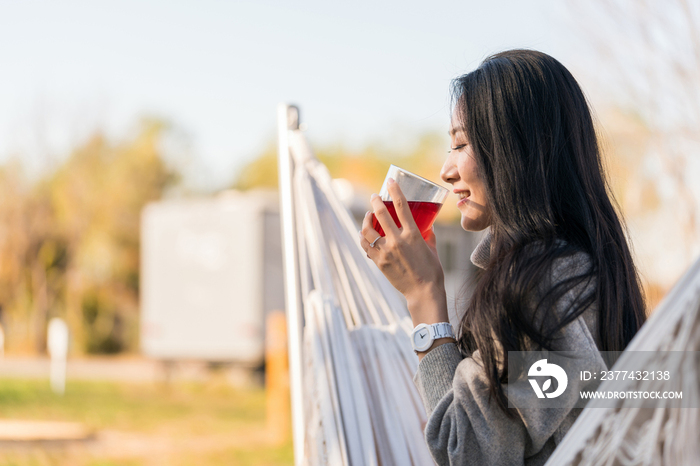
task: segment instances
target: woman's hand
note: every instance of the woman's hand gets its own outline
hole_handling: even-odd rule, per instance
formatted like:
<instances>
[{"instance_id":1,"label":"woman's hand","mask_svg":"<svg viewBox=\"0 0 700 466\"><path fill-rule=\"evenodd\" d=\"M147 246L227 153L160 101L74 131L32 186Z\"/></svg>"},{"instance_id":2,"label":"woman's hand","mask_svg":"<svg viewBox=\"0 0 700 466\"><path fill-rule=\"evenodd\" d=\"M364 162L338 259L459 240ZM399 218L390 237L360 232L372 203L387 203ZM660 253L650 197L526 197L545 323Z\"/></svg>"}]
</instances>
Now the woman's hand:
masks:
<instances>
[{"instance_id":1,"label":"woman's hand","mask_svg":"<svg viewBox=\"0 0 700 466\"><path fill-rule=\"evenodd\" d=\"M360 234L362 247L370 258L379 268L395 288L405 296L414 324L448 322L443 271L437 255L435 234L430 230L425 240L415 222L405 197L396 183L391 179L387 185L402 228L398 228L380 197L375 194L370 198L374 212L386 236L376 241L373 247L369 244L381 235L371 226L371 212L365 215Z\"/></svg>"}]
</instances>

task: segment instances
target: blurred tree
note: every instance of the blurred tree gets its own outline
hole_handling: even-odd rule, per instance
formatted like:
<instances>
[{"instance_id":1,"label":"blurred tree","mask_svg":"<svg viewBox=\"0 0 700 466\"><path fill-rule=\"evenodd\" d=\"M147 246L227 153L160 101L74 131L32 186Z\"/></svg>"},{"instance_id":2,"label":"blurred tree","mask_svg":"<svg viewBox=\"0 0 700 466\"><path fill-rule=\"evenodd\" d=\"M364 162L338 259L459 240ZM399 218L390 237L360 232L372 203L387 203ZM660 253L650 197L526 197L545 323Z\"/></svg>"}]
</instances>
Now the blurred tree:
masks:
<instances>
[{"instance_id":1,"label":"blurred tree","mask_svg":"<svg viewBox=\"0 0 700 466\"><path fill-rule=\"evenodd\" d=\"M21 166L16 160L0 168L0 258L0 303L3 309L3 326L15 328L17 333L27 333L29 324L30 310L32 304L30 274L26 266L31 253L31 237L30 233L32 220L30 205L31 191L30 184L26 179ZM6 344L11 344L13 335L6 327Z\"/></svg>"},{"instance_id":2,"label":"blurred tree","mask_svg":"<svg viewBox=\"0 0 700 466\"><path fill-rule=\"evenodd\" d=\"M248 163L240 170L231 188L244 191L255 188L277 188L278 182L278 177L277 172L278 168L277 157L277 147L269 144L263 153Z\"/></svg>"},{"instance_id":3,"label":"blurred tree","mask_svg":"<svg viewBox=\"0 0 700 466\"><path fill-rule=\"evenodd\" d=\"M624 166L618 187L625 213L638 227L636 235L641 247L637 249L646 260L646 275L651 281L651 288L667 290L700 253L700 118L700 3L687 0L660 2L649 0L599 0L594 2L576 1L569 3L573 29L579 31L580 49L589 52L590 61L580 69L614 110L604 110L605 125L611 133L608 140L615 155Z\"/></svg>"},{"instance_id":4,"label":"blurred tree","mask_svg":"<svg viewBox=\"0 0 700 466\"><path fill-rule=\"evenodd\" d=\"M98 133L75 151L53 173L35 183L27 183L16 165L6 165L0 173L0 258L0 304L7 313L8 345L16 349L44 351L47 317L60 316L67 318L78 351L97 352L113 352L125 349L135 349L138 335L139 231L141 209L146 203L161 197L165 189L178 181L177 175L164 164L158 144L165 128L159 121L144 121L136 138L113 145Z\"/></svg>"},{"instance_id":5,"label":"blurred tree","mask_svg":"<svg viewBox=\"0 0 700 466\"><path fill-rule=\"evenodd\" d=\"M353 151L339 145L333 146L323 146L316 148L316 156L325 164L333 178L343 178L351 182L359 192L378 192L386 175L390 164L399 166L426 178L444 184L439 178L440 170L445 159L449 148L449 140L446 133L426 132L416 137L413 143L407 144L405 149L390 148L380 143L369 144L358 151ZM277 160L277 146L273 143L266 148L261 155L251 161L241 169L232 186L233 189L244 190L255 188L276 188L278 183ZM441 209L440 221L450 221L457 218L457 209Z\"/></svg>"},{"instance_id":6,"label":"blurred tree","mask_svg":"<svg viewBox=\"0 0 700 466\"><path fill-rule=\"evenodd\" d=\"M415 143L409 145L407 150L390 149L379 143L370 144L358 151L349 150L340 145L330 146L323 146L316 148L316 156L327 166L332 177L336 178L343 177L357 186L375 190L381 185L390 164L395 164L428 178L436 180L445 157L449 142L446 136L434 133L424 133L417 138ZM233 189L246 190L253 188L276 188L278 180L277 165L277 143L271 143L260 155L251 161L240 170L232 186Z\"/></svg>"}]
</instances>

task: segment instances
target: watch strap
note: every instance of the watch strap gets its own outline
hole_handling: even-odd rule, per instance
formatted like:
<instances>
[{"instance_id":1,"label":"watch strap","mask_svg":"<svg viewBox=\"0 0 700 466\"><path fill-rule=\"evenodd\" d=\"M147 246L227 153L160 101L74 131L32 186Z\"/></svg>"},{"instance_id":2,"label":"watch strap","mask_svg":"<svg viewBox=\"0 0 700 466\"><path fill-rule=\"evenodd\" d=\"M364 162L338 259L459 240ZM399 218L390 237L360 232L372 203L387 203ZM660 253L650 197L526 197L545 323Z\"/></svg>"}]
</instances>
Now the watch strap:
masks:
<instances>
[{"instance_id":1,"label":"watch strap","mask_svg":"<svg viewBox=\"0 0 700 466\"><path fill-rule=\"evenodd\" d=\"M430 333L434 340L441 338L455 338L455 336L451 324L447 322L442 322L440 323L432 324L428 326Z\"/></svg>"}]
</instances>

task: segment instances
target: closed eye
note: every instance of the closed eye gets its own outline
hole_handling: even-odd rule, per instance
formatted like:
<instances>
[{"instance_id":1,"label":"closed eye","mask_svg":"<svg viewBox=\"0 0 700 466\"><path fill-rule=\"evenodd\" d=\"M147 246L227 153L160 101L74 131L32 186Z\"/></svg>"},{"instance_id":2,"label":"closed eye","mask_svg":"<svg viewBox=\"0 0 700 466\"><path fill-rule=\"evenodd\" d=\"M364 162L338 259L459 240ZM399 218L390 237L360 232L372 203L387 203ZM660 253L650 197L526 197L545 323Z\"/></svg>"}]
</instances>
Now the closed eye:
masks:
<instances>
[{"instance_id":1,"label":"closed eye","mask_svg":"<svg viewBox=\"0 0 700 466\"><path fill-rule=\"evenodd\" d=\"M448 150L448 154L449 153L453 151L458 151L462 149L468 145L466 144L462 144L455 147L451 147L451 148L452 149Z\"/></svg>"}]
</instances>

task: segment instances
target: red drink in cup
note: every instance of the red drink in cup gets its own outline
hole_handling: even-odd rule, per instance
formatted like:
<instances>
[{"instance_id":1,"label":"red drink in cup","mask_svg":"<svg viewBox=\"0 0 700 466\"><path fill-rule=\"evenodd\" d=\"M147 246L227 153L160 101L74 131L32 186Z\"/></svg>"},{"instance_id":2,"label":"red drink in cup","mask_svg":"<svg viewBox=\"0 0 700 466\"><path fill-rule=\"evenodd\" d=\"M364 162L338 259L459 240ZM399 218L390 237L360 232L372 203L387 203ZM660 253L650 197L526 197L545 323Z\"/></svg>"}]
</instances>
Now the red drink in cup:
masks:
<instances>
[{"instance_id":1,"label":"red drink in cup","mask_svg":"<svg viewBox=\"0 0 700 466\"><path fill-rule=\"evenodd\" d=\"M401 225L388 190L387 179L392 178L398 184L407 200L409 208L418 227L424 237L426 233L431 227L444 201L449 193L449 190L432 182L393 165L391 165L380 192L380 196L396 224L400 229ZM372 214L372 226L382 236L386 236L374 214Z\"/></svg>"},{"instance_id":2,"label":"red drink in cup","mask_svg":"<svg viewBox=\"0 0 700 466\"><path fill-rule=\"evenodd\" d=\"M423 235L430 229L442 205L434 202L412 201L407 201L414 219L419 229ZM401 229L401 224L396 213L396 211L392 201L383 201L397 226ZM372 227L382 236L386 236L376 217L372 213Z\"/></svg>"}]
</instances>

